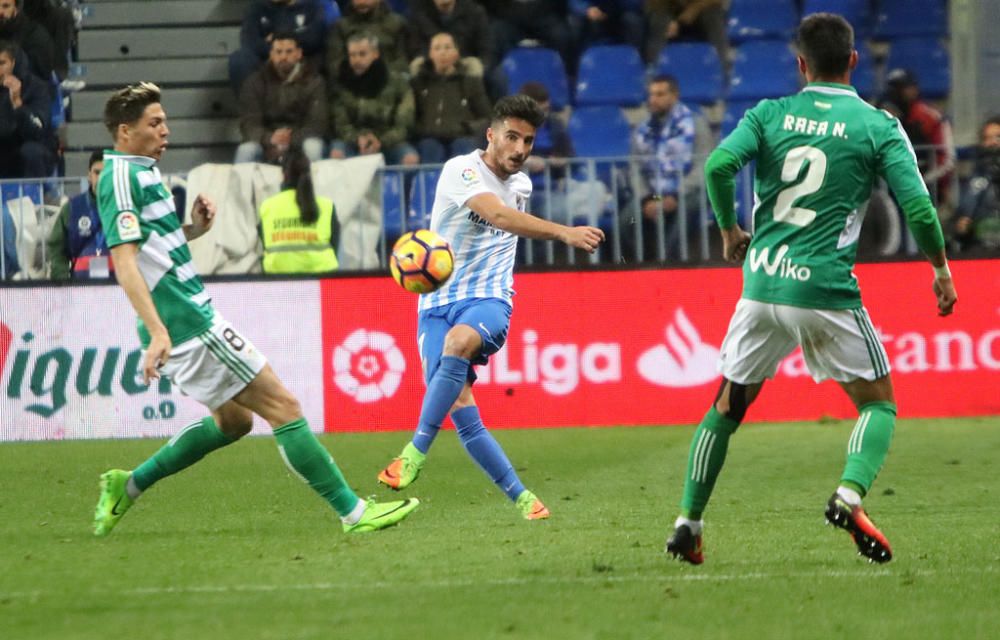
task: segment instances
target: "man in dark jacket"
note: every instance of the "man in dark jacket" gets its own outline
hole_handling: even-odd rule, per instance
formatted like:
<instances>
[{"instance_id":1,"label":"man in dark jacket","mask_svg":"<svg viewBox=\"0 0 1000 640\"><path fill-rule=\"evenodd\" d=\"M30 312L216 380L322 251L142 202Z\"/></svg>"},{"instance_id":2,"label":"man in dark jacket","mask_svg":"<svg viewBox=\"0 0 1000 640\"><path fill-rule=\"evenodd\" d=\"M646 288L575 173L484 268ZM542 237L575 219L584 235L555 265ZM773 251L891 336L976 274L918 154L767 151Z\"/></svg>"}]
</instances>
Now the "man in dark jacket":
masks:
<instances>
[{"instance_id":1,"label":"man in dark jacket","mask_svg":"<svg viewBox=\"0 0 1000 640\"><path fill-rule=\"evenodd\" d=\"M406 53L407 24L403 17L393 12L385 0L350 0L350 7L340 19L333 24L328 36L327 67L328 74L339 79L347 53L347 44L354 35L365 34L373 36L379 44L381 61L392 71L403 73L407 71L408 59Z\"/></svg>"},{"instance_id":2,"label":"man in dark jacket","mask_svg":"<svg viewBox=\"0 0 1000 640\"><path fill-rule=\"evenodd\" d=\"M42 26L32 20L26 15L19 11L16 0L0 0L0 39L14 41L28 57L32 72L40 78L47 81L51 76L54 66L54 45L51 38Z\"/></svg>"},{"instance_id":3,"label":"man in dark jacket","mask_svg":"<svg viewBox=\"0 0 1000 640\"><path fill-rule=\"evenodd\" d=\"M55 140L49 129L50 113L50 102L47 86L32 74L15 63L18 52L17 44L0 40L0 178L23 178L44 177L50 174L53 168Z\"/></svg>"},{"instance_id":4,"label":"man in dark jacket","mask_svg":"<svg viewBox=\"0 0 1000 640\"><path fill-rule=\"evenodd\" d=\"M104 165L102 149L92 152L89 160L88 181L88 190L73 197L63 206L47 240L51 279L56 280L97 278L108 276L111 270L109 258L110 254L97 208L96 197L96 184Z\"/></svg>"},{"instance_id":5,"label":"man in dark jacket","mask_svg":"<svg viewBox=\"0 0 1000 640\"><path fill-rule=\"evenodd\" d=\"M524 39L533 39L559 52L568 72L574 67L572 56L572 37L566 16L567 12L567 0L483 0L482 4L495 19L492 23L493 31L496 39L497 59L502 59L504 53Z\"/></svg>"},{"instance_id":6,"label":"man in dark jacket","mask_svg":"<svg viewBox=\"0 0 1000 640\"><path fill-rule=\"evenodd\" d=\"M410 59L427 55L432 37L441 32L451 33L458 49L466 62L470 58L476 58L487 72L495 65L495 46L486 11L474 0L410 0L409 24L410 28L409 47Z\"/></svg>"},{"instance_id":7,"label":"man in dark jacket","mask_svg":"<svg viewBox=\"0 0 1000 640\"><path fill-rule=\"evenodd\" d=\"M239 100L241 132L244 140L237 149L234 162L279 161L290 146L300 146L311 162L322 158L328 111L325 82L312 67L303 61L303 51L293 34L278 32L272 39L269 60L244 83Z\"/></svg>"},{"instance_id":8,"label":"man in dark jacket","mask_svg":"<svg viewBox=\"0 0 1000 640\"><path fill-rule=\"evenodd\" d=\"M415 149L407 143L407 139L414 120L414 97L408 82L402 74L391 72L380 57L378 39L374 36L362 33L352 36L347 43L348 59L342 63L335 90L330 99L332 136L330 157L335 158L384 153L387 165L417 164L420 159Z\"/></svg>"},{"instance_id":9,"label":"man in dark jacket","mask_svg":"<svg viewBox=\"0 0 1000 640\"><path fill-rule=\"evenodd\" d=\"M294 34L307 60L318 70L321 66L325 49L326 27L324 8L319 0L254 0L244 18L240 37L241 47L231 55L229 61L229 72L231 85L238 96L245 80L255 72L268 57L274 34L281 32Z\"/></svg>"},{"instance_id":10,"label":"man in dark jacket","mask_svg":"<svg viewBox=\"0 0 1000 640\"><path fill-rule=\"evenodd\" d=\"M419 73L411 80L416 110L415 131L419 155L424 163L442 163L448 158L469 153L475 149L488 125L492 107L485 91L482 78L468 74L452 35L442 31L431 38L428 56Z\"/></svg>"}]
</instances>

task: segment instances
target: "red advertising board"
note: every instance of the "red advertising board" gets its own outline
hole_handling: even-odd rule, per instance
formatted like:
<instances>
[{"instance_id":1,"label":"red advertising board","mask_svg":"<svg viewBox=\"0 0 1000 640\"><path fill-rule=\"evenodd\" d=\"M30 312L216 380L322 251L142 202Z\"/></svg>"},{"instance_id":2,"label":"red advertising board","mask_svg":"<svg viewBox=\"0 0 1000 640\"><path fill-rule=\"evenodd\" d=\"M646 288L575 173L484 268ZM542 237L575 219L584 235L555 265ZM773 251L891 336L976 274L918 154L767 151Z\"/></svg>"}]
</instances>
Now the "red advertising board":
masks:
<instances>
[{"instance_id":1,"label":"red advertising board","mask_svg":"<svg viewBox=\"0 0 1000 640\"><path fill-rule=\"evenodd\" d=\"M735 268L544 273L516 275L514 312L507 345L480 372L474 391L488 427L675 424L698 422L711 401L718 384L716 357L741 287L741 273ZM955 316L938 318L931 289L932 273L926 262L862 265L857 270L866 305L889 353L901 417L1000 414L1000 268L1000 261L956 261L951 264L961 297ZM323 357L327 430L411 429L417 419L424 389L416 347L416 299L387 278L331 279L322 283ZM748 421L809 420L825 416L850 419L856 412L834 382L815 385L797 351L784 361L748 415Z\"/></svg>"}]
</instances>

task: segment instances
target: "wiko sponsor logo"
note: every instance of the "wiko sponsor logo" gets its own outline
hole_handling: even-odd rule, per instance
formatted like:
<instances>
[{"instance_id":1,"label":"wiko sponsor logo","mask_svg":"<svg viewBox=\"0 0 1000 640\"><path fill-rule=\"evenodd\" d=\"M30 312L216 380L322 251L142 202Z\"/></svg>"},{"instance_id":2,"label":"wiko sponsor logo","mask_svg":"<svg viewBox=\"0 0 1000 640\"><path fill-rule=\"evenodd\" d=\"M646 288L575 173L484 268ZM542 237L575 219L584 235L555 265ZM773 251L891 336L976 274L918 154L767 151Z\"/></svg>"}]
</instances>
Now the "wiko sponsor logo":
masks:
<instances>
[{"instance_id":1,"label":"wiko sponsor logo","mask_svg":"<svg viewBox=\"0 0 1000 640\"><path fill-rule=\"evenodd\" d=\"M20 335L18 345L14 346L14 332L6 324L0 323L0 374L7 376L6 396L9 401L22 404L23 410L47 419L60 411L74 397L102 396L135 395L146 393L150 386L141 382L142 354L140 348L126 352L119 346L101 348L89 346L74 352L61 345L36 346L34 333L27 331ZM142 418L149 419L174 417L175 407L168 398L157 405L143 408ZM157 387L160 394L170 396L172 384L165 378L160 378Z\"/></svg>"},{"instance_id":2,"label":"wiko sponsor logo","mask_svg":"<svg viewBox=\"0 0 1000 640\"><path fill-rule=\"evenodd\" d=\"M674 314L673 321L666 326L665 333L666 342L651 348L642 353L637 363L638 372L646 380L657 385L669 387L688 387L699 386L718 378L716 367L720 349L703 342L698 330L691 322L681 307Z\"/></svg>"},{"instance_id":3,"label":"wiko sponsor logo","mask_svg":"<svg viewBox=\"0 0 1000 640\"><path fill-rule=\"evenodd\" d=\"M365 329L357 329L334 349L332 359L334 382L338 389L361 403L369 403L394 396L399 387L406 369L406 361L393 336L387 333Z\"/></svg>"},{"instance_id":4,"label":"wiko sponsor logo","mask_svg":"<svg viewBox=\"0 0 1000 640\"><path fill-rule=\"evenodd\" d=\"M766 247L760 250L756 248L751 249L749 256L750 271L757 272L762 269L769 276L775 276L804 282L811 278L811 271L808 267L794 264L790 259L785 257L789 249L787 244L780 246L771 261L770 247Z\"/></svg>"}]
</instances>

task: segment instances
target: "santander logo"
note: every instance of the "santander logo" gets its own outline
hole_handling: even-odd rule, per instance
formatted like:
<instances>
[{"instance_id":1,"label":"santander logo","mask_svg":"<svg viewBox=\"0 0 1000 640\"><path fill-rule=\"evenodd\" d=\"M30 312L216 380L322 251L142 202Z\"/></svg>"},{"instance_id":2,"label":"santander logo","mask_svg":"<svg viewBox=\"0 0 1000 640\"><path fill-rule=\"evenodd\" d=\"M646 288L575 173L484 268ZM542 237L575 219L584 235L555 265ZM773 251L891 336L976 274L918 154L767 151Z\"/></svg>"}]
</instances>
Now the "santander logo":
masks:
<instances>
[{"instance_id":1,"label":"santander logo","mask_svg":"<svg viewBox=\"0 0 1000 640\"><path fill-rule=\"evenodd\" d=\"M370 403L391 397L397 392L406 368L406 361L394 338L390 334L378 331L363 329L357 329L334 349L332 359L334 383L342 392L352 397L359 403Z\"/></svg>"},{"instance_id":2,"label":"santander logo","mask_svg":"<svg viewBox=\"0 0 1000 640\"><path fill-rule=\"evenodd\" d=\"M719 354L718 349L703 342L697 329L691 322L681 307L674 314L673 321L666 326L665 333L666 343L655 346L643 352L637 362L637 370L644 379L654 384L669 387L690 387L703 385L718 377L716 366Z\"/></svg>"}]
</instances>

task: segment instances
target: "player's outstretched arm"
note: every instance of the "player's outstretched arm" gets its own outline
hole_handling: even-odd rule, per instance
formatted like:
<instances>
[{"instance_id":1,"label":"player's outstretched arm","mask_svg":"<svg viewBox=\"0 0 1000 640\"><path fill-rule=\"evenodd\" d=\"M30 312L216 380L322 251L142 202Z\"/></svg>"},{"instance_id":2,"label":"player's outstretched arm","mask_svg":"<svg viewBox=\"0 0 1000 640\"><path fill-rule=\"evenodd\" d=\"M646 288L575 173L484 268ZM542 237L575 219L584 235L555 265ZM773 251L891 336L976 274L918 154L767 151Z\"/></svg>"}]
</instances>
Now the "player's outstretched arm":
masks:
<instances>
[{"instance_id":1,"label":"player's outstretched arm","mask_svg":"<svg viewBox=\"0 0 1000 640\"><path fill-rule=\"evenodd\" d=\"M196 239L209 231L213 225L216 213L216 208L214 203L204 195L199 194L196 198L192 207L191 216L192 222L183 226L183 230L186 240L189 241Z\"/></svg>"},{"instance_id":2,"label":"player's outstretched arm","mask_svg":"<svg viewBox=\"0 0 1000 640\"><path fill-rule=\"evenodd\" d=\"M118 244L110 249L117 279L124 290L132 306L145 325L151 336L151 341L147 349L143 367L143 377L145 384L159 377L158 367L166 363L169 357L172 345L169 335L157 311L146 283L137 265L138 243Z\"/></svg>"},{"instance_id":3,"label":"player's outstretched arm","mask_svg":"<svg viewBox=\"0 0 1000 640\"><path fill-rule=\"evenodd\" d=\"M491 193L480 193L469 199L466 204L473 211L499 229L524 237L541 240L557 240L592 253L605 238L604 232L599 228L588 226L579 226L571 227L546 220L517 210L504 204L499 197Z\"/></svg>"}]
</instances>

